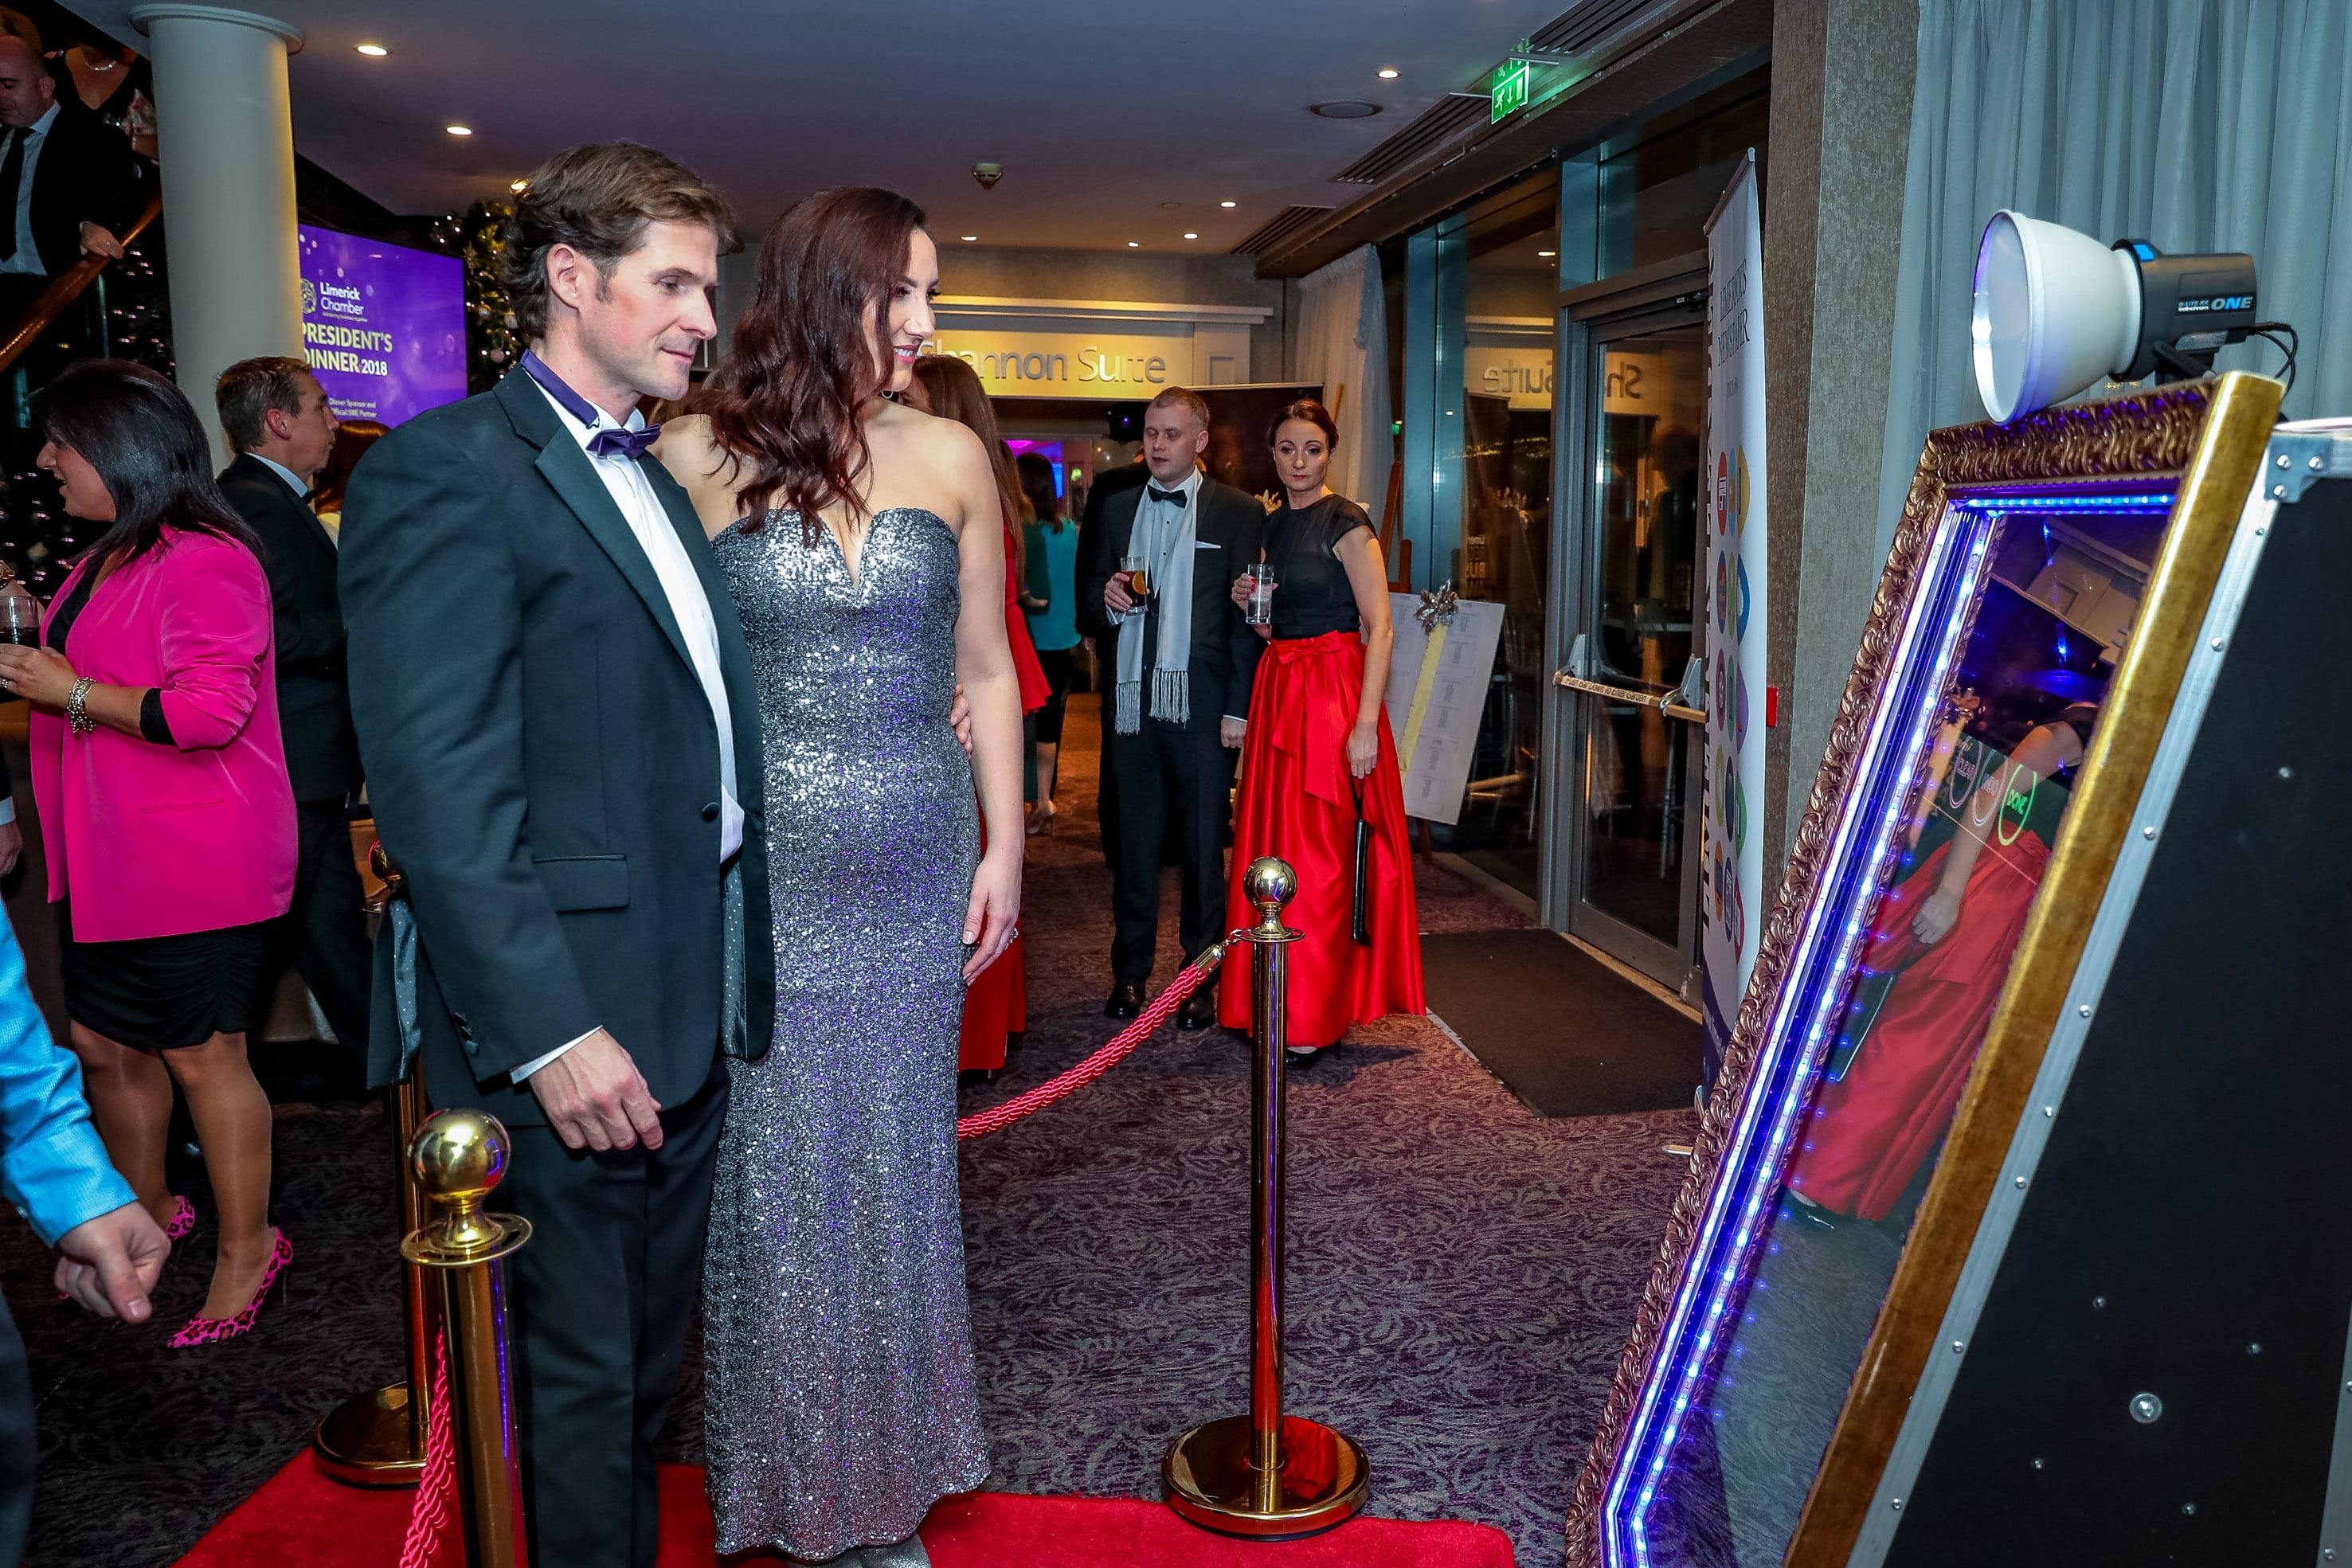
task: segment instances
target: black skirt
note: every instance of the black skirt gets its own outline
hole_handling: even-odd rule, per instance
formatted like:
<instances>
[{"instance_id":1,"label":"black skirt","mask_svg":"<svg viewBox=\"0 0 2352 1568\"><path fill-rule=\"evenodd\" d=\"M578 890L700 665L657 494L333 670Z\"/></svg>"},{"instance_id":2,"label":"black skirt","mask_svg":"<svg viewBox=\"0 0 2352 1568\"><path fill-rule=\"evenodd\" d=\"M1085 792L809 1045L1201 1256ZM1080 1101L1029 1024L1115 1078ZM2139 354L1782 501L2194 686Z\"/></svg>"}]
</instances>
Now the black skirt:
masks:
<instances>
[{"instance_id":1,"label":"black skirt","mask_svg":"<svg viewBox=\"0 0 2352 1568\"><path fill-rule=\"evenodd\" d=\"M268 923L176 935L105 942L80 942L73 938L68 904L58 904L60 930L62 981L67 1011L70 1019L121 1045L142 1050L169 1050L200 1045L217 1033L241 1033L247 1029L265 950Z\"/></svg>"}]
</instances>

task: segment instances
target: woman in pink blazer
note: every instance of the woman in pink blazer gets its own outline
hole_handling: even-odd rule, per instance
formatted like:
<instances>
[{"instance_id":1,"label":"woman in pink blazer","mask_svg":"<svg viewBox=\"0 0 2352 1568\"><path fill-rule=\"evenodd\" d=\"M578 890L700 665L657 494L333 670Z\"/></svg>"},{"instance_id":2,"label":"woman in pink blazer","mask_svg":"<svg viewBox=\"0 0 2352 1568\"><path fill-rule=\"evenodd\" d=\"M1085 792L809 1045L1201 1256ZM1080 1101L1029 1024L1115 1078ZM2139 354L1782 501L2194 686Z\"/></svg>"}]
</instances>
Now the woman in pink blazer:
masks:
<instances>
[{"instance_id":1,"label":"woman in pink blazer","mask_svg":"<svg viewBox=\"0 0 2352 1568\"><path fill-rule=\"evenodd\" d=\"M170 1343L185 1347L246 1333L292 1249L268 1220L272 1113L247 1060L246 1032L268 921L289 909L296 865L295 813L275 708L271 595L254 537L216 488L203 425L173 382L141 365L101 360L70 367L35 399L45 443L37 465L58 479L68 513L104 527L56 595L37 648L0 646L0 683L31 701L32 770L52 901L60 909L64 998L97 1124L112 1159L153 1216L175 1238L194 1227L193 1210L164 1186L164 1148L175 1082L187 1097L220 1217L217 1259L205 1306Z\"/></svg>"}]
</instances>

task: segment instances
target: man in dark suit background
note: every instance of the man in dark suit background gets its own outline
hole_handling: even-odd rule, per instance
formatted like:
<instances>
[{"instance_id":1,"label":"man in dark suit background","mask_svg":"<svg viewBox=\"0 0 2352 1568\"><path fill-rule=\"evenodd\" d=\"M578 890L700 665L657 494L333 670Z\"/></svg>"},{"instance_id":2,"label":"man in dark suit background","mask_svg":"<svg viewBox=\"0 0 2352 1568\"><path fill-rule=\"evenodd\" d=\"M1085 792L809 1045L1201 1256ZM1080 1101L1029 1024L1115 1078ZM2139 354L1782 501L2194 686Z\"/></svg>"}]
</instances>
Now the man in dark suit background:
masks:
<instances>
[{"instance_id":1,"label":"man in dark suit background","mask_svg":"<svg viewBox=\"0 0 2352 1568\"><path fill-rule=\"evenodd\" d=\"M381 839L404 877L418 944L415 1009L428 1099L494 1112L513 1138L499 1205L530 1218L535 1234L509 1265L518 1342L516 1400L531 1560L569 1568L654 1568L659 1520L653 1444L679 1377L730 1084L721 1052L760 1055L772 1036L774 989L756 684L736 611L686 494L649 454L640 399L683 397L696 354L716 333L709 298L734 220L722 196L654 150L615 141L565 151L531 173L507 227L502 270L528 354L494 391L416 416L378 442L357 468L346 498L340 561L353 715ZM392 964L379 962L373 1064L384 1082L400 1067Z\"/></svg>"},{"instance_id":2,"label":"man in dark suit background","mask_svg":"<svg viewBox=\"0 0 2352 1568\"><path fill-rule=\"evenodd\" d=\"M1172 817L1178 841L1181 895L1180 936L1188 961L1222 936L1226 896L1223 841L1234 751L1241 744L1261 642L1231 601L1230 586L1244 566L1259 559L1266 513L1255 498L1202 474L1198 465L1208 440L1209 410L1201 396L1186 388L1169 388L1153 401L1143 416L1146 485L1112 495L1103 505L1097 553L1078 595L1090 618L1099 605L1108 634L1097 638L1105 680L1105 772L1114 774L1118 826L1113 860L1115 934L1107 1017L1129 1018L1139 1011L1155 957L1161 839ZM1213 988L1202 987L1178 1011L1180 1029L1206 1029L1216 1019ZM1132 555L1145 559L1148 596L1139 607L1121 562Z\"/></svg>"},{"instance_id":3,"label":"man in dark suit background","mask_svg":"<svg viewBox=\"0 0 2352 1568\"><path fill-rule=\"evenodd\" d=\"M362 779L346 685L345 636L337 589L336 545L303 497L331 454L338 424L320 385L301 359L273 357L244 360L224 371L215 386L215 404L223 429L237 456L219 476L224 495L260 538L273 600L276 684L284 750L298 811L298 868L291 908L277 924L271 952L262 969L263 1003L289 961L299 970L339 1040L365 1063L372 958L350 831L350 800Z\"/></svg>"},{"instance_id":4,"label":"man in dark suit background","mask_svg":"<svg viewBox=\"0 0 2352 1568\"><path fill-rule=\"evenodd\" d=\"M143 165L121 132L101 121L76 99L60 101L56 81L33 47L18 37L0 36L0 126L6 127L0 151L0 311L12 325L51 278L70 269L85 253L118 258L124 253L119 235L135 220L149 196Z\"/></svg>"}]
</instances>

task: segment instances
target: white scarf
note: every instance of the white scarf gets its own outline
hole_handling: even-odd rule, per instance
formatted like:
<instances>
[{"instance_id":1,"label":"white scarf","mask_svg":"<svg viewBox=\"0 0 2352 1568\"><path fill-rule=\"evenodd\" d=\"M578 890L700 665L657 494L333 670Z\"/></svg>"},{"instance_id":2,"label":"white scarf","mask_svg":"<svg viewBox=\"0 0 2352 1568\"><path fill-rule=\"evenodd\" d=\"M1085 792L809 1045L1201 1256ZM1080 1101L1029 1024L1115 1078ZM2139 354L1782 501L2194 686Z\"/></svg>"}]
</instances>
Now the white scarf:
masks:
<instances>
[{"instance_id":1,"label":"white scarf","mask_svg":"<svg viewBox=\"0 0 2352 1568\"><path fill-rule=\"evenodd\" d=\"M1179 488L1186 497L1182 508L1151 499L1150 490L1163 487L1151 479L1139 499L1128 554L1143 557L1160 609L1157 645L1151 671L1151 716L1180 727L1190 722L1189 663L1197 517L1201 476L1197 470ZM1134 734L1140 730L1146 611L1139 607L1123 619L1119 631L1115 702L1117 733Z\"/></svg>"}]
</instances>

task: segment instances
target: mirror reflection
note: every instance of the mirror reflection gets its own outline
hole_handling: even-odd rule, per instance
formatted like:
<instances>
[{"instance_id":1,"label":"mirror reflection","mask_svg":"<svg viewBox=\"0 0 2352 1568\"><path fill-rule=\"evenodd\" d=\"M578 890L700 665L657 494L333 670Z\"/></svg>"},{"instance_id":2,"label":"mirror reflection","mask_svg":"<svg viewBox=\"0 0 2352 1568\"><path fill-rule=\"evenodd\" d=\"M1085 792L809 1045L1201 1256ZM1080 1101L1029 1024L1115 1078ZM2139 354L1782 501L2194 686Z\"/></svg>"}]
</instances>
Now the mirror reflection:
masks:
<instances>
[{"instance_id":1,"label":"mirror reflection","mask_svg":"<svg viewBox=\"0 0 2352 1568\"><path fill-rule=\"evenodd\" d=\"M1879 759L1904 812L1877 873L1881 891L1864 902L1833 1037L1822 1045L1808 1111L1774 1189L1751 1276L1725 1309L1733 1331L1717 1338L1638 1533L1661 1561L1751 1568L1781 1562L2004 986L2162 540L2169 494L2035 495L1966 497L1947 515L1947 529L1990 528L1990 563L1941 685L1920 695L1929 713L1896 714L1885 733L1923 737L1917 747Z\"/></svg>"}]
</instances>

